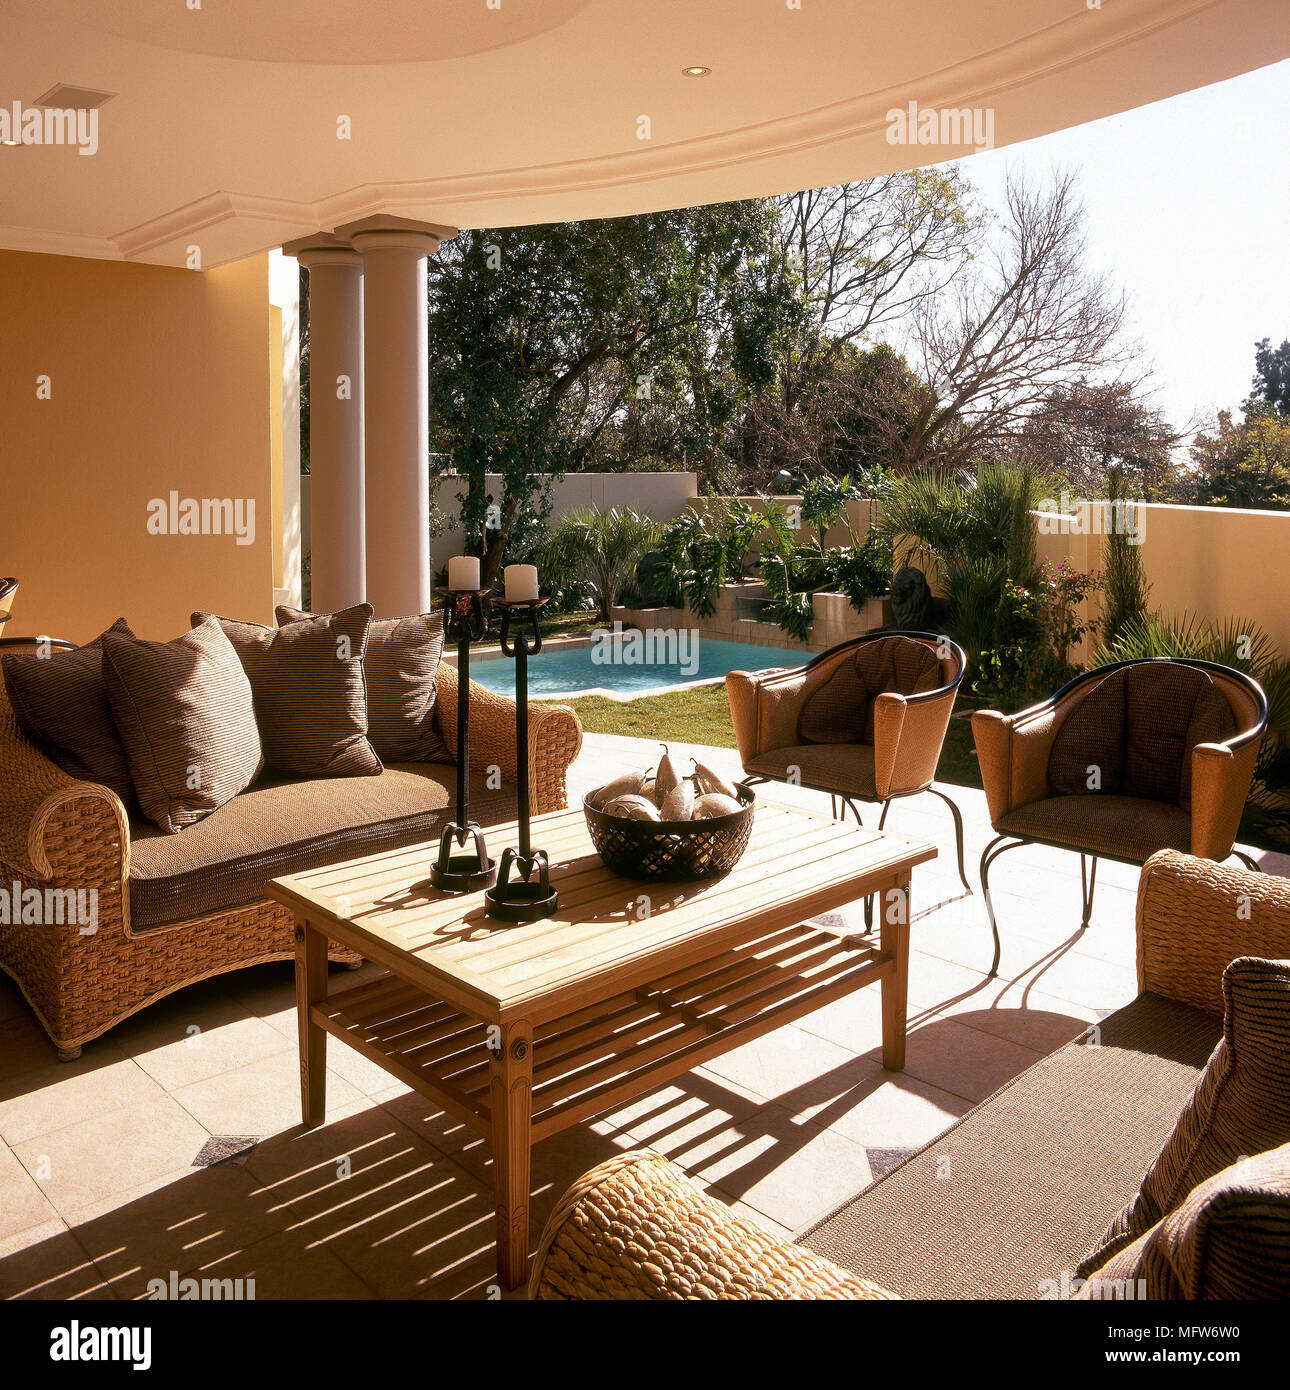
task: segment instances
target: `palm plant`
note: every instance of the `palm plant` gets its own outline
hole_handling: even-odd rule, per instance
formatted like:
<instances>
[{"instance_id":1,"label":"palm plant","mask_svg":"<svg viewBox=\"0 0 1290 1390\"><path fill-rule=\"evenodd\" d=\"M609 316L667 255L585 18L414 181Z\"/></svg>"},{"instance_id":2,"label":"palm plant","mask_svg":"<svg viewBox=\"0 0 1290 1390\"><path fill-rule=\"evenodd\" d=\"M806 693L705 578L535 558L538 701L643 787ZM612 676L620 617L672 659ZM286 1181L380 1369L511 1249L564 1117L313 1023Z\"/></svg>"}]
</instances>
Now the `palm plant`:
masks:
<instances>
[{"instance_id":1,"label":"palm plant","mask_svg":"<svg viewBox=\"0 0 1290 1390\"><path fill-rule=\"evenodd\" d=\"M1268 634L1256 624L1242 619L1207 620L1193 613L1146 612L1125 621L1112 641L1104 641L1094 657L1095 666L1123 660L1170 656L1206 660L1245 672L1262 686L1268 701L1268 724L1256 764L1253 783L1246 807L1246 825L1284 843L1290 834L1290 674L1290 661L1280 656Z\"/></svg>"},{"instance_id":2,"label":"palm plant","mask_svg":"<svg viewBox=\"0 0 1290 1390\"><path fill-rule=\"evenodd\" d=\"M662 528L651 517L630 507L603 508L588 506L573 509L562 516L545 541L541 551L541 563L550 571L581 578L592 587L599 617L608 622L612 604L633 573L642 555L657 543Z\"/></svg>"}]
</instances>

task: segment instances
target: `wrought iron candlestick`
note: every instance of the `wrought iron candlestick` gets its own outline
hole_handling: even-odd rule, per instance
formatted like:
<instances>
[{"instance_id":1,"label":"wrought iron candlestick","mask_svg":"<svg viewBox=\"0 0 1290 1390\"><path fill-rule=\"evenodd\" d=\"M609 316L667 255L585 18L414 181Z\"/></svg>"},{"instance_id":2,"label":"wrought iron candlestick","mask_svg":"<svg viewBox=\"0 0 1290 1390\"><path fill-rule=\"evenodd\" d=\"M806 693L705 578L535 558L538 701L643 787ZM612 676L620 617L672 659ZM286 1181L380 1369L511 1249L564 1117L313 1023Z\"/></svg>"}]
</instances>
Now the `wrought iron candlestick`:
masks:
<instances>
[{"instance_id":1,"label":"wrought iron candlestick","mask_svg":"<svg viewBox=\"0 0 1290 1390\"><path fill-rule=\"evenodd\" d=\"M445 634L456 638L458 657L456 819L445 828L441 840L438 859L431 872L430 881L435 888L449 892L466 892L489 886L495 881L497 866L488 856L482 830L469 816L469 656L471 643L480 639L487 628L483 602L486 591L445 591ZM468 839L473 846L466 850Z\"/></svg>"},{"instance_id":2,"label":"wrought iron candlestick","mask_svg":"<svg viewBox=\"0 0 1290 1390\"><path fill-rule=\"evenodd\" d=\"M521 601L495 600L502 614L501 643L503 653L516 661L516 740L518 795L518 847L508 847L502 854L497 883L485 893L486 914L496 920L515 923L535 921L550 915L558 908L558 894L550 886L548 857L544 851L532 849L530 838L530 805L528 739L528 656L542 650L539 613L547 600L540 598ZM511 635L512 618L522 621L527 629ZM517 869L519 877L511 881L511 868Z\"/></svg>"}]
</instances>

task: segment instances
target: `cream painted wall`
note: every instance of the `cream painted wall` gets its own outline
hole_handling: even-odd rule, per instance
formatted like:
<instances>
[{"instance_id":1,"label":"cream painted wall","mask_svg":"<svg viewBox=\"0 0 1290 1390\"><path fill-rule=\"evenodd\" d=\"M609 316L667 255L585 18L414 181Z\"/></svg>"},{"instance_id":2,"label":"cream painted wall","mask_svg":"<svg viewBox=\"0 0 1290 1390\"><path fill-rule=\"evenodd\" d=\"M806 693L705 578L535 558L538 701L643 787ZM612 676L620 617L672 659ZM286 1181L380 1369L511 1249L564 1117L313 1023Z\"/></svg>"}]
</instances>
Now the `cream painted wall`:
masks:
<instances>
[{"instance_id":1,"label":"cream painted wall","mask_svg":"<svg viewBox=\"0 0 1290 1390\"><path fill-rule=\"evenodd\" d=\"M268 256L257 256L205 273L37 254L0 252L0 569L21 580L9 635L46 633L84 642L123 615L141 636L165 640L188 628L190 610L202 608L256 621L272 621L275 548L273 478L276 420L278 466L287 469L281 442L284 387L280 345L271 322ZM151 535L147 529L149 499L167 498L173 488L182 497L255 499L254 542L243 547L228 535ZM37 383L49 377L49 399L38 399Z\"/></svg>"},{"instance_id":2,"label":"cream painted wall","mask_svg":"<svg viewBox=\"0 0 1290 1390\"><path fill-rule=\"evenodd\" d=\"M1149 606L1156 610L1194 613L1207 620L1245 619L1262 627L1282 654L1290 656L1290 603L1286 596L1285 570L1290 554L1290 513L1210 507L1145 504L1142 509L1142 561L1150 587ZM1075 568L1101 570L1105 565L1105 537L1100 534L1039 534L1037 551L1056 562L1068 556Z\"/></svg>"}]
</instances>

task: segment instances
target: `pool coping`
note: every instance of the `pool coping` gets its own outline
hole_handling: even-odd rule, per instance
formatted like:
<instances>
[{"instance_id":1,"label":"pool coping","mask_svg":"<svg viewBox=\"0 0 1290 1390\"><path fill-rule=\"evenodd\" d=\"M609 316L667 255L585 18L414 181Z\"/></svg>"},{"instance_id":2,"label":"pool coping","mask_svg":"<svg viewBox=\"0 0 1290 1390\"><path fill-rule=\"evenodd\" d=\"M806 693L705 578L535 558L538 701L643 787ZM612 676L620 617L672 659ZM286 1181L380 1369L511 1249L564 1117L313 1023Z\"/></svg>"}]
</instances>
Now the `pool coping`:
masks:
<instances>
[{"instance_id":1,"label":"pool coping","mask_svg":"<svg viewBox=\"0 0 1290 1390\"><path fill-rule=\"evenodd\" d=\"M529 696L534 703L553 703L592 696L603 697L617 703L629 703L635 700L725 683L725 676L714 676L639 690L626 694L603 687L586 687L551 695ZM543 639L543 650L572 650L592 646L593 638L589 635ZM488 664L509 660L499 649L488 649L477 652L472 649L471 665ZM442 659L456 667L456 652L445 649ZM765 667L758 670L791 669L791 667Z\"/></svg>"}]
</instances>

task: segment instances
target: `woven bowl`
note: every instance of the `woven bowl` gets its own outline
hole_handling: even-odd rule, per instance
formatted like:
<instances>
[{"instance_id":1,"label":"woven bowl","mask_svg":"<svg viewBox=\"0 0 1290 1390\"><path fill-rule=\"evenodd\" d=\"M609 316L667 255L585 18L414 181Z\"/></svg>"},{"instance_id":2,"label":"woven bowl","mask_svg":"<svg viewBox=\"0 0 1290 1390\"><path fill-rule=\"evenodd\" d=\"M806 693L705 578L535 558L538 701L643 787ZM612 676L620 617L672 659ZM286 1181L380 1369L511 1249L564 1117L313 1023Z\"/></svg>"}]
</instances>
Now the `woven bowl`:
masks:
<instances>
[{"instance_id":1,"label":"woven bowl","mask_svg":"<svg viewBox=\"0 0 1290 1390\"><path fill-rule=\"evenodd\" d=\"M727 815L703 820L660 822L612 817L597 809L591 802L601 789L587 793L583 807L593 845L608 868L625 877L642 880L681 881L713 877L729 871L739 860L748 845L755 808L755 796L750 789L741 785L737 789L742 808Z\"/></svg>"}]
</instances>

